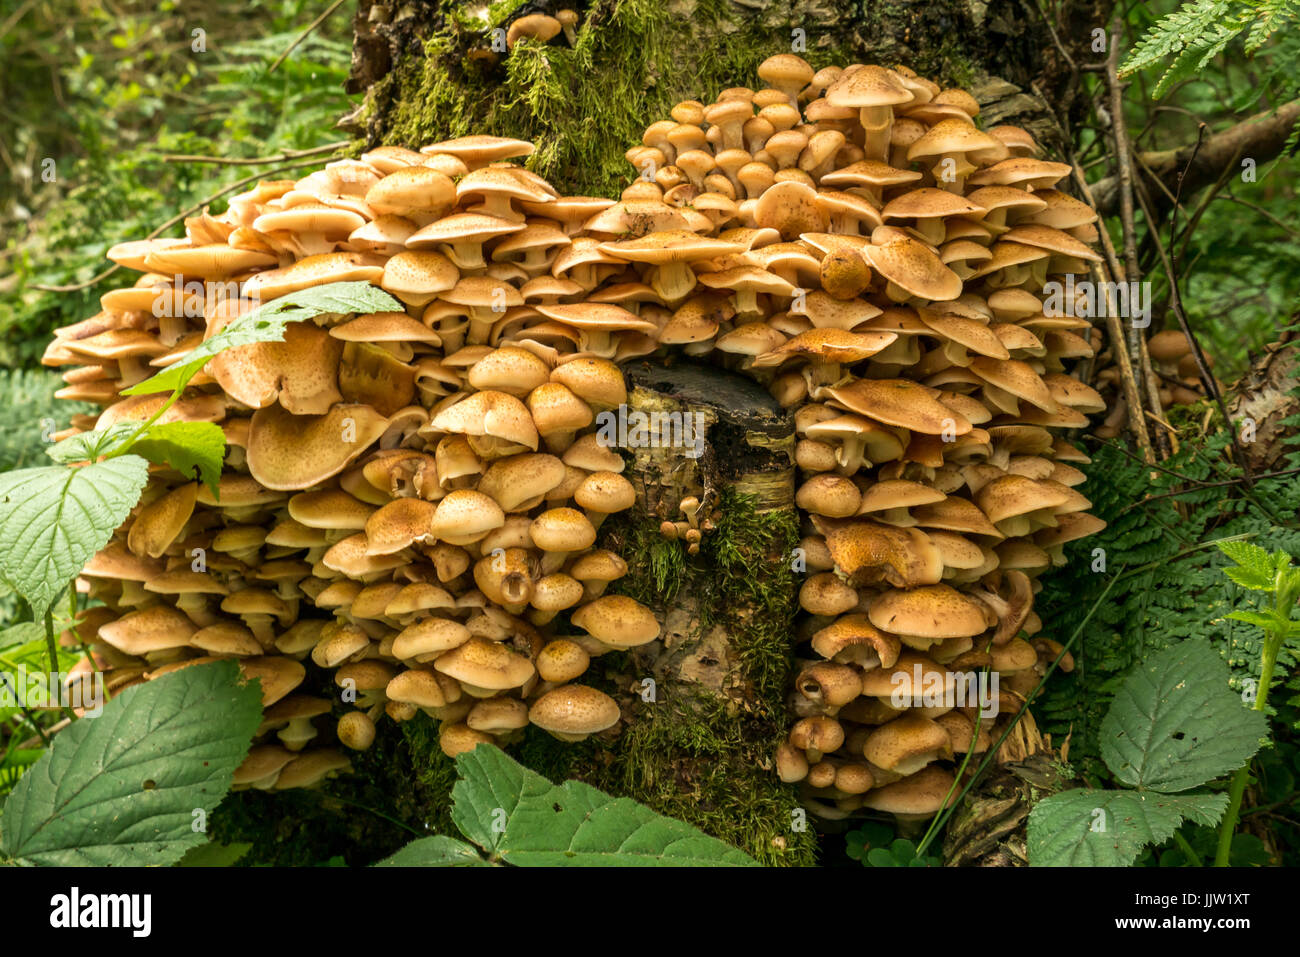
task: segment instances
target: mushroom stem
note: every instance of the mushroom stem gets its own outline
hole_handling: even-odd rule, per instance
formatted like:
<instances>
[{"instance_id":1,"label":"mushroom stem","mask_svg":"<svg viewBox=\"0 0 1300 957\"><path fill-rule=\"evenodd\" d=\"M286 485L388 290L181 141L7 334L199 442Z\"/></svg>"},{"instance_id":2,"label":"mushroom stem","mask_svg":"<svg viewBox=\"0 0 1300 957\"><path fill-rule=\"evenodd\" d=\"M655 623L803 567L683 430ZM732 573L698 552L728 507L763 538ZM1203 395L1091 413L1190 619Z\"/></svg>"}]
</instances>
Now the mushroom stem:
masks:
<instances>
[{"instance_id":1,"label":"mushroom stem","mask_svg":"<svg viewBox=\"0 0 1300 957\"><path fill-rule=\"evenodd\" d=\"M865 159L887 162L889 152L893 121L893 107L886 105L862 107L859 116L864 132L863 148Z\"/></svg>"}]
</instances>

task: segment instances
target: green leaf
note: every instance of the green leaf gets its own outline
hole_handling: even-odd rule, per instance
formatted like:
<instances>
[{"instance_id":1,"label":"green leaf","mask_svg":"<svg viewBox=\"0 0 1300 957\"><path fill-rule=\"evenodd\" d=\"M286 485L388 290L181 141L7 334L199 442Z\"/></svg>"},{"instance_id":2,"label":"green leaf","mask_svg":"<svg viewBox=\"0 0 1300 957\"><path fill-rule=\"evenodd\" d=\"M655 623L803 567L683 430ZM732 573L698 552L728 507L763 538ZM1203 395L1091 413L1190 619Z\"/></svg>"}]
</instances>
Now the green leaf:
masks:
<instances>
[{"instance_id":1,"label":"green leaf","mask_svg":"<svg viewBox=\"0 0 1300 957\"><path fill-rule=\"evenodd\" d=\"M261 698L258 682L239 683L239 669L232 661L192 666L131 688L106 704L100 717L79 719L58 735L47 752L18 782L0 818L0 856L38 865L170 865L207 838L192 827L197 808L209 815L225 794L261 720Z\"/></svg>"},{"instance_id":2,"label":"green leaf","mask_svg":"<svg viewBox=\"0 0 1300 957\"><path fill-rule=\"evenodd\" d=\"M1027 832L1027 847L1030 864L1034 866L1130 866L1147 844L1161 844L1170 838L1185 818L1206 825L1216 824L1228 804L1227 794L1194 794L1172 795L1108 790L1074 789L1039 800L1031 812Z\"/></svg>"},{"instance_id":3,"label":"green leaf","mask_svg":"<svg viewBox=\"0 0 1300 957\"><path fill-rule=\"evenodd\" d=\"M222 331L206 340L179 360L148 379L124 390L121 394L132 395L182 391L210 359L229 348L262 342L283 340L285 328L289 323L310 320L322 315L401 311L404 307L395 298L366 282L341 282L307 288L275 299L230 322Z\"/></svg>"},{"instance_id":4,"label":"green leaf","mask_svg":"<svg viewBox=\"0 0 1300 957\"><path fill-rule=\"evenodd\" d=\"M1242 541L1218 542L1219 549L1236 563L1236 567L1225 568L1224 573L1228 578L1243 587L1253 590L1269 590L1274 586L1276 570L1272 556L1265 550L1254 544Z\"/></svg>"},{"instance_id":5,"label":"green leaf","mask_svg":"<svg viewBox=\"0 0 1300 957\"><path fill-rule=\"evenodd\" d=\"M198 477L216 495L226 447L225 434L219 426L210 422L177 422L155 423L132 447L130 452L140 455L157 464L165 464L187 477Z\"/></svg>"},{"instance_id":6,"label":"green leaf","mask_svg":"<svg viewBox=\"0 0 1300 957\"><path fill-rule=\"evenodd\" d=\"M453 788L453 819L469 839L518 866L756 866L756 862L741 851L682 822L666 818L629 799L612 797L581 782L572 781L556 786L514 761L494 746L482 745L455 758L461 778Z\"/></svg>"},{"instance_id":7,"label":"green leaf","mask_svg":"<svg viewBox=\"0 0 1300 957\"><path fill-rule=\"evenodd\" d=\"M227 845L210 841L196 845L186 851L176 865L180 867L232 867L242 859L252 847L251 843L238 843Z\"/></svg>"},{"instance_id":8,"label":"green leaf","mask_svg":"<svg viewBox=\"0 0 1300 957\"><path fill-rule=\"evenodd\" d=\"M26 599L38 620L90 558L104 546L135 505L147 480L147 462L141 457L128 455L80 468L50 466L0 474L0 580Z\"/></svg>"},{"instance_id":9,"label":"green leaf","mask_svg":"<svg viewBox=\"0 0 1300 957\"><path fill-rule=\"evenodd\" d=\"M435 835L414 840L389 857L377 862L374 866L407 867L448 866L490 866L472 845L447 836Z\"/></svg>"},{"instance_id":10,"label":"green leaf","mask_svg":"<svg viewBox=\"0 0 1300 957\"><path fill-rule=\"evenodd\" d=\"M101 457L119 450L126 439L138 430L141 423L133 421L116 423L108 428L89 431L72 436L46 449L46 454L57 463L66 464L97 461Z\"/></svg>"},{"instance_id":11,"label":"green leaf","mask_svg":"<svg viewBox=\"0 0 1300 957\"><path fill-rule=\"evenodd\" d=\"M1242 766L1258 749L1267 729L1267 719L1261 713L1244 708L1240 696L1229 690L1229 670L1208 642L1190 639L1175 644L1138 665L1121 684L1100 729L1099 746L1102 759L1123 785L1165 792L1178 792L1199 786Z\"/></svg>"},{"instance_id":12,"label":"green leaf","mask_svg":"<svg viewBox=\"0 0 1300 957\"><path fill-rule=\"evenodd\" d=\"M1226 618L1246 622L1266 631L1285 631L1290 622L1276 612L1269 614L1239 610L1229 613Z\"/></svg>"}]
</instances>

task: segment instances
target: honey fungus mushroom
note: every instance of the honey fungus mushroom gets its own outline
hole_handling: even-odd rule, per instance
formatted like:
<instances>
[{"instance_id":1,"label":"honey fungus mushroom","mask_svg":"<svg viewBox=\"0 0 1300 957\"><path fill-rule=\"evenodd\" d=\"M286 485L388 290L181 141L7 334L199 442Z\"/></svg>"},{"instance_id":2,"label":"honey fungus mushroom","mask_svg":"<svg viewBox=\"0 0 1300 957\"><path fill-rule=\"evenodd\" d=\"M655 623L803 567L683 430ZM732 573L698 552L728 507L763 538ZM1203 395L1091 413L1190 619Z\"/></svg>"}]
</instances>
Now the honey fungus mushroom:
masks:
<instances>
[{"instance_id":1,"label":"honey fungus mushroom","mask_svg":"<svg viewBox=\"0 0 1300 957\"><path fill-rule=\"evenodd\" d=\"M237 780L258 789L320 785L421 710L437 723L438 745L449 755L542 732L573 741L615 729L625 702L593 660L608 651L655 657L678 637L658 609L622 593L635 556L617 553L616 526L644 518L643 478L598 433L600 417L631 402L623 371L640 359L729 369L765 387L794 420L793 485L805 570L790 631L792 731L776 751L774 773L835 813L933 814L954 778L952 756L987 745L962 710L890 703L895 679L910 692L916 673L950 687L957 669L988 666L1011 682L1036 673L1036 580L1066 560L1071 543L1103 527L1077 490L1086 458L1062 433L1104 410L1103 396L1073 374L1093 351L1086 325L1043 314L1046 282L1083 272L1094 259L1095 213L1068 193L1068 166L1047 160L1024 130L984 127L976 97L920 78L901 64L823 68L783 53L758 66L759 89L734 88L651 118L629 150L628 187L621 197L566 196L523 164L544 160L524 141L483 135L375 149L297 179L261 183L231 198L227 211L187 220L185 237L118 243L109 256L136 275L106 296L99 315L59 331L42 361L64 373L66 394L102 408L78 430L149 417L162 398L124 398L122 390L262 301L337 281L370 283L395 297L389 310L292 324L281 342L239 347L216 358L163 420L217 422L230 442L218 494L159 469L128 523L82 572L91 595L104 603L81 622L117 687L209 657L232 657L263 682L268 724ZM194 279L240 277L251 299L204 303L204 316L169 307L138 323L172 272ZM683 562L705 561L717 500L693 488L662 517ZM575 12L533 12L509 22L511 58L581 38ZM329 721L300 689L310 667L359 692L356 705L336 712L339 749L321 746ZM1179 343L1164 335L1151 351L1180 377ZM206 572L189 570L193 549L204 549Z\"/></svg>"}]
</instances>

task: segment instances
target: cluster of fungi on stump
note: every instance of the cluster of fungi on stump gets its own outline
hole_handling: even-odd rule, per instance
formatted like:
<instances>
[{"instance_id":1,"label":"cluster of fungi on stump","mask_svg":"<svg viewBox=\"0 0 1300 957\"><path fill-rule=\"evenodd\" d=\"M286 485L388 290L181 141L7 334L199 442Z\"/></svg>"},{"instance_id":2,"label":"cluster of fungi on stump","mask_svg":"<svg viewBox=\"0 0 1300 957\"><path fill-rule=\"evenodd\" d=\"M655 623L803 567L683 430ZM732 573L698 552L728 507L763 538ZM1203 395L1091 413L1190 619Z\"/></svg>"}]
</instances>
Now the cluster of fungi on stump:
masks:
<instances>
[{"instance_id":1,"label":"cluster of fungi on stump","mask_svg":"<svg viewBox=\"0 0 1300 957\"><path fill-rule=\"evenodd\" d=\"M949 690L960 673L997 672L1003 716L1019 711L1046 663L1061 652L1032 611L1038 576L1063 560L1061 546L1101 528L1077 490L1086 456L1057 432L1083 426L1105 403L1065 367L1094 353L1087 320L1043 314L1042 286L1095 262L1096 214L1056 187L1070 167L1038 159L1034 140L1018 127L977 128L975 99L897 68L858 65L816 71L799 56L776 55L758 69L768 89L729 88L713 103L682 101L626 155L639 174L618 200L564 196L514 161L532 152L527 142L477 135L421 148L381 147L291 182L266 182L232 200L226 213L187 220L185 238L123 243L109 257L144 274L135 286L107 294L100 315L59 331L45 362L69 366L64 394L108 407L78 429L149 417L161 399L118 394L262 301L335 280L369 281L400 299L405 312L325 316L289 327L286 339L223 352L163 419L219 422L230 444L219 495L159 468L133 517L81 577L100 605L83 612L78 629L116 690L197 661L230 656L264 682L266 724L237 782L267 789L308 785L348 764L344 749L316 745L331 702L295 692L309 659L358 695L333 735L345 748L369 747L379 720L434 715L448 755L485 741L510 741L529 721L566 740L617 731L619 703L580 681L594 655L655 642L661 626L648 608L605 589L628 571L623 557L596 547L601 520L638 503L623 462L596 424L628 399L621 366L640 357L678 353L752 377L794 417L805 567L796 634L813 649L790 691L793 727L774 764L826 815L868 807L907 816L936 810L954 777L944 761L990 742L967 704L896 707L895 692L917 673ZM688 499L661 530L693 553L714 524L706 506ZM195 317L172 292L174 276L218 283ZM191 567L195 547L208 555L203 572Z\"/></svg>"}]
</instances>

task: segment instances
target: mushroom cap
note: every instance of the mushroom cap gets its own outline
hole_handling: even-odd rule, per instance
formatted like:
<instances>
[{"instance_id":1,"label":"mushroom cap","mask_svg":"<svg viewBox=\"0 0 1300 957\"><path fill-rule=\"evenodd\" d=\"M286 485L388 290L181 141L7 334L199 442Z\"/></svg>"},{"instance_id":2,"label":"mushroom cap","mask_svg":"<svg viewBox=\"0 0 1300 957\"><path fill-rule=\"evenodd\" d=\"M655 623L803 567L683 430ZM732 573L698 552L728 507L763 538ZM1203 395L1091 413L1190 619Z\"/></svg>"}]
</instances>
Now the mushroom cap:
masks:
<instances>
[{"instance_id":1,"label":"mushroom cap","mask_svg":"<svg viewBox=\"0 0 1300 957\"><path fill-rule=\"evenodd\" d=\"M290 517L305 526L318 529L363 529L370 515L375 511L375 507L359 500L340 489L325 489L320 491L302 492L290 498L287 506Z\"/></svg>"},{"instance_id":2,"label":"mushroom cap","mask_svg":"<svg viewBox=\"0 0 1300 957\"><path fill-rule=\"evenodd\" d=\"M351 769L351 762L345 754L337 749L314 749L299 755L285 765L276 780L275 789L280 790L309 787L338 772Z\"/></svg>"},{"instance_id":3,"label":"mushroom cap","mask_svg":"<svg viewBox=\"0 0 1300 957\"><path fill-rule=\"evenodd\" d=\"M611 331L630 331L654 334L658 328L655 324L641 318L636 314L611 303L584 302L571 304L537 305L537 311L548 317L578 330Z\"/></svg>"},{"instance_id":4,"label":"mushroom cap","mask_svg":"<svg viewBox=\"0 0 1300 957\"><path fill-rule=\"evenodd\" d=\"M279 490L300 490L315 485L340 472L383 434L388 420L368 405L338 404L323 415L296 416L276 405L261 409L253 414L246 455L249 472L264 488Z\"/></svg>"},{"instance_id":5,"label":"mushroom cap","mask_svg":"<svg viewBox=\"0 0 1300 957\"><path fill-rule=\"evenodd\" d=\"M871 267L892 283L913 296L932 301L952 300L961 295L963 288L962 279L944 264L937 254L923 243L904 235L893 235L881 243L863 247L862 253Z\"/></svg>"},{"instance_id":6,"label":"mushroom cap","mask_svg":"<svg viewBox=\"0 0 1300 957\"><path fill-rule=\"evenodd\" d=\"M547 692L534 702L528 713L529 722L553 733L584 735L603 731L617 723L621 716L618 704L610 697L597 689L579 685L566 685Z\"/></svg>"},{"instance_id":7,"label":"mushroom cap","mask_svg":"<svg viewBox=\"0 0 1300 957\"><path fill-rule=\"evenodd\" d=\"M632 507L636 501L635 489L629 481L618 473L609 471L596 471L588 475L579 486L575 493L574 500L579 507L598 513L608 514L625 510Z\"/></svg>"},{"instance_id":8,"label":"mushroom cap","mask_svg":"<svg viewBox=\"0 0 1300 957\"><path fill-rule=\"evenodd\" d=\"M467 724L471 729L491 734L498 734L519 729L527 726L529 709L523 701L511 698L495 697L475 702L465 719Z\"/></svg>"},{"instance_id":9,"label":"mushroom cap","mask_svg":"<svg viewBox=\"0 0 1300 957\"><path fill-rule=\"evenodd\" d=\"M762 193L754 207L754 221L757 227L776 229L785 240L795 240L803 233L825 231L828 221L826 210L818 201L818 194L810 187L798 181L785 181L776 183Z\"/></svg>"},{"instance_id":10,"label":"mushroom cap","mask_svg":"<svg viewBox=\"0 0 1300 957\"><path fill-rule=\"evenodd\" d=\"M436 431L465 434L470 436L494 438L536 451L539 437L532 418L526 406L516 397L503 392L489 390L474 393L454 404L443 409L432 421L431 428Z\"/></svg>"},{"instance_id":11,"label":"mushroom cap","mask_svg":"<svg viewBox=\"0 0 1300 957\"><path fill-rule=\"evenodd\" d=\"M656 639L660 632L659 622L648 608L629 597L618 595L605 595L581 607L571 615L572 623L606 645L619 649L640 646Z\"/></svg>"},{"instance_id":12,"label":"mushroom cap","mask_svg":"<svg viewBox=\"0 0 1300 957\"><path fill-rule=\"evenodd\" d=\"M368 518L365 528L368 555L386 555L401 551L414 543L427 541L432 535L432 522L436 506L431 502L417 498L398 498L381 507Z\"/></svg>"},{"instance_id":13,"label":"mushroom cap","mask_svg":"<svg viewBox=\"0 0 1300 957\"><path fill-rule=\"evenodd\" d=\"M818 523L825 528L826 544L833 563L851 583L864 584L884 578L893 584L904 587L938 583L942 573L942 560L937 550L923 533L911 528L902 528L859 520L836 523Z\"/></svg>"},{"instance_id":14,"label":"mushroom cap","mask_svg":"<svg viewBox=\"0 0 1300 957\"><path fill-rule=\"evenodd\" d=\"M952 756L951 740L941 724L919 714L907 713L882 725L869 734L863 746L863 756L871 763L887 770L905 774L914 773L937 758Z\"/></svg>"},{"instance_id":15,"label":"mushroom cap","mask_svg":"<svg viewBox=\"0 0 1300 957\"><path fill-rule=\"evenodd\" d=\"M432 532L438 539L458 545L471 543L480 539L493 529L501 527L505 520L504 513L495 500L479 491L466 489L452 491L439 501L430 526Z\"/></svg>"},{"instance_id":16,"label":"mushroom cap","mask_svg":"<svg viewBox=\"0 0 1300 957\"><path fill-rule=\"evenodd\" d=\"M614 242L602 243L599 247L602 252L621 260L657 265L692 261L742 253L746 250L741 245L714 238L701 236L691 231L679 229L667 229L653 232L638 238Z\"/></svg>"},{"instance_id":17,"label":"mushroom cap","mask_svg":"<svg viewBox=\"0 0 1300 957\"><path fill-rule=\"evenodd\" d=\"M159 559L177 538L190 520L197 499L198 483L187 483L174 489L142 508L131 525L127 538L127 546L134 555Z\"/></svg>"},{"instance_id":18,"label":"mushroom cap","mask_svg":"<svg viewBox=\"0 0 1300 957\"><path fill-rule=\"evenodd\" d=\"M1041 509L1049 509L1064 505L1069 500L1068 489L1033 480L1018 474L1007 474L985 484L975 496L976 504L993 523Z\"/></svg>"},{"instance_id":19,"label":"mushroom cap","mask_svg":"<svg viewBox=\"0 0 1300 957\"><path fill-rule=\"evenodd\" d=\"M445 154L460 158L468 165L473 166L531 155L534 150L533 144L527 141L487 135L472 135L437 142L421 147L420 152L424 154Z\"/></svg>"},{"instance_id":20,"label":"mushroom cap","mask_svg":"<svg viewBox=\"0 0 1300 957\"><path fill-rule=\"evenodd\" d=\"M295 659L279 656L258 656L238 659L238 665L245 680L257 678L260 682L263 708L267 708L283 698L300 685L306 676L306 668Z\"/></svg>"},{"instance_id":21,"label":"mushroom cap","mask_svg":"<svg viewBox=\"0 0 1300 957\"><path fill-rule=\"evenodd\" d=\"M828 393L834 401L850 410L873 420L929 435L941 435L947 430L956 437L970 432L973 427L970 421L935 398L937 391L909 380L895 379L860 379L845 386L829 389Z\"/></svg>"},{"instance_id":22,"label":"mushroom cap","mask_svg":"<svg viewBox=\"0 0 1300 957\"><path fill-rule=\"evenodd\" d=\"M933 814L944 808L946 798L949 803L955 802L957 795L953 787L955 776L953 772L937 765L931 764L919 771L900 780L868 792L862 798L864 806L876 810L906 816L920 816Z\"/></svg>"},{"instance_id":23,"label":"mushroom cap","mask_svg":"<svg viewBox=\"0 0 1300 957\"><path fill-rule=\"evenodd\" d=\"M852 363L871 357L883 350L898 338L895 333L871 331L855 332L844 329L831 327L811 329L798 334L777 348L757 357L753 364L758 367L776 366L790 358L802 355L824 362L833 363Z\"/></svg>"},{"instance_id":24,"label":"mushroom cap","mask_svg":"<svg viewBox=\"0 0 1300 957\"><path fill-rule=\"evenodd\" d=\"M400 672L391 678L385 688L385 694L389 700L410 704L424 708L441 708L450 703L445 688L434 672L426 669L417 668Z\"/></svg>"},{"instance_id":25,"label":"mushroom cap","mask_svg":"<svg viewBox=\"0 0 1300 957\"><path fill-rule=\"evenodd\" d=\"M101 625L98 631L98 638L128 655L142 656L149 653L187 646L197 629L187 616L169 605L154 605L140 610L129 612L116 620Z\"/></svg>"},{"instance_id":26,"label":"mushroom cap","mask_svg":"<svg viewBox=\"0 0 1300 957\"><path fill-rule=\"evenodd\" d=\"M502 643L472 637L465 642L438 656L433 663L436 670L468 685L489 690L505 690L522 686L535 674L534 665L529 659L513 651Z\"/></svg>"},{"instance_id":27,"label":"mushroom cap","mask_svg":"<svg viewBox=\"0 0 1300 957\"><path fill-rule=\"evenodd\" d=\"M337 388L337 368L342 355L342 344L331 340L327 331L311 323L296 322L286 326L283 341L255 343L226 350L210 360L206 369L229 396L254 409L265 408L278 400L287 411L296 414L322 414L342 398Z\"/></svg>"},{"instance_id":28,"label":"mushroom cap","mask_svg":"<svg viewBox=\"0 0 1300 957\"><path fill-rule=\"evenodd\" d=\"M554 456L542 453L522 453L495 461L484 473L477 486L478 491L495 499L503 511L510 512L526 510L534 506L543 497L562 483L565 477L564 463Z\"/></svg>"},{"instance_id":29,"label":"mushroom cap","mask_svg":"<svg viewBox=\"0 0 1300 957\"><path fill-rule=\"evenodd\" d=\"M897 72L884 67L875 65L867 65L841 73L826 90L825 99L831 107L873 107L902 105L913 102L914 95L905 87Z\"/></svg>"},{"instance_id":30,"label":"mushroom cap","mask_svg":"<svg viewBox=\"0 0 1300 957\"><path fill-rule=\"evenodd\" d=\"M877 596L870 601L867 613L872 624L884 631L894 634L941 640L954 637L972 637L983 633L987 628L982 610L977 603L948 585L934 584L903 591L894 589Z\"/></svg>"},{"instance_id":31,"label":"mushroom cap","mask_svg":"<svg viewBox=\"0 0 1300 957\"><path fill-rule=\"evenodd\" d=\"M251 747L245 759L233 773L232 785L247 785L276 776L288 763L296 759L299 755L278 744L262 744Z\"/></svg>"},{"instance_id":32,"label":"mushroom cap","mask_svg":"<svg viewBox=\"0 0 1300 957\"><path fill-rule=\"evenodd\" d=\"M581 512L571 508L562 507L549 509L536 517L531 524L529 531L535 547L548 552L563 552L580 551L590 547L595 542L596 532L589 519Z\"/></svg>"}]
</instances>

